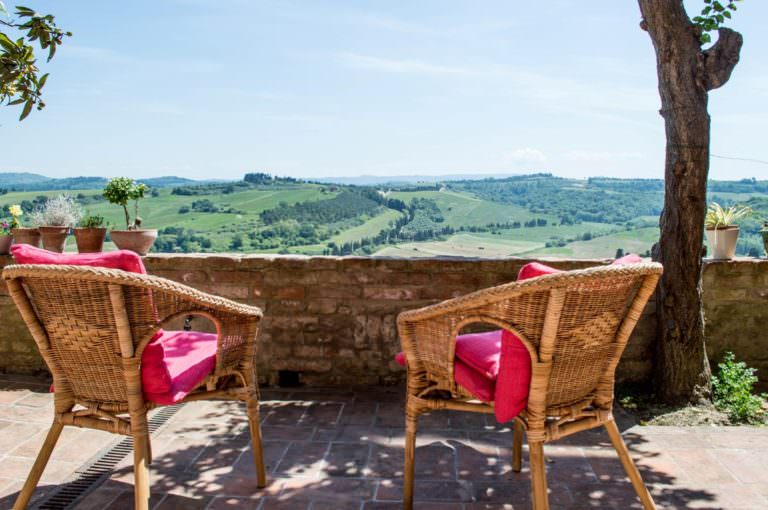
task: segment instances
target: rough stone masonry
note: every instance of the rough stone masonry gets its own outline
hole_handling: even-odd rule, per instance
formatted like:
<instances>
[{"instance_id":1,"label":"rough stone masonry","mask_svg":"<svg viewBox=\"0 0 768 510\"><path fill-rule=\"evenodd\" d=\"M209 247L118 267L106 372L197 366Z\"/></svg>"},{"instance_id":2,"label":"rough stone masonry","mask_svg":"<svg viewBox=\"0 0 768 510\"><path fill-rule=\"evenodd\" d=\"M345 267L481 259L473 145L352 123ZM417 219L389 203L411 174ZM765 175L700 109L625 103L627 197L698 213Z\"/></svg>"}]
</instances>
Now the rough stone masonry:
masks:
<instances>
[{"instance_id":1,"label":"rough stone masonry","mask_svg":"<svg viewBox=\"0 0 768 510\"><path fill-rule=\"evenodd\" d=\"M172 279L202 290L261 307L266 312L260 335L258 371L262 383L276 384L281 370L290 373L304 383L330 385L395 383L405 378L402 369L394 363L393 356L400 350L395 321L399 312L514 280L520 267L531 260L513 258L496 260L440 258L424 259L184 254L153 254L144 259L150 274ZM758 370L763 389L768 386L768 259L737 259L732 261L706 261L704 276L704 291L708 350L711 360L718 361L727 349ZM33 341L2 284L0 288L0 371L11 373L30 373L46 370ZM619 381L645 381L651 376L655 330L654 302L650 302L630 341L618 370ZM608 260L547 260L547 264L566 270L605 264ZM0 268L13 262L10 257L0 256ZM195 319L194 327L205 328L200 319Z\"/></svg>"}]
</instances>

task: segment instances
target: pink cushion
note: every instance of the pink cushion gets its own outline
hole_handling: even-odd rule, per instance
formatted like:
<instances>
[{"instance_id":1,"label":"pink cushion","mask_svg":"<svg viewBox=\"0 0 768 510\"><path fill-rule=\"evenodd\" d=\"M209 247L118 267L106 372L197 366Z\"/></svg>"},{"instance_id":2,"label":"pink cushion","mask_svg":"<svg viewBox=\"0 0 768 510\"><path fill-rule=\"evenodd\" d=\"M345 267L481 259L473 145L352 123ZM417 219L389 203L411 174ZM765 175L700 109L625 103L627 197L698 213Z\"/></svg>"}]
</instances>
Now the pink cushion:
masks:
<instances>
[{"instance_id":1,"label":"pink cushion","mask_svg":"<svg viewBox=\"0 0 768 510\"><path fill-rule=\"evenodd\" d=\"M633 254L628 254L623 257L617 259L612 262L612 265L620 265L629 264L642 263L643 259L639 255Z\"/></svg>"},{"instance_id":2,"label":"pink cushion","mask_svg":"<svg viewBox=\"0 0 768 510\"><path fill-rule=\"evenodd\" d=\"M158 339L145 347L142 356L141 373L144 395L147 400L160 404L166 405L179 402L202 382L215 368L217 345L217 334L188 331L164 331Z\"/></svg>"},{"instance_id":3,"label":"pink cushion","mask_svg":"<svg viewBox=\"0 0 768 510\"><path fill-rule=\"evenodd\" d=\"M540 276L562 272L561 270L536 262L525 264L519 271L517 280L520 281Z\"/></svg>"},{"instance_id":4,"label":"pink cushion","mask_svg":"<svg viewBox=\"0 0 768 510\"><path fill-rule=\"evenodd\" d=\"M147 274L140 256L133 252L124 250L100 253L87 253L79 254L57 253L38 248L25 244L16 244L11 247L11 252L16 261L21 264L77 265L82 266L100 267L112 269L118 269L134 273Z\"/></svg>"},{"instance_id":5,"label":"pink cushion","mask_svg":"<svg viewBox=\"0 0 768 510\"><path fill-rule=\"evenodd\" d=\"M510 332L504 330L502 336L499 369L494 397L494 410L498 422L503 423L515 418L520 412L526 408L529 394L532 373L531 358L527 349L517 336Z\"/></svg>"},{"instance_id":6,"label":"pink cushion","mask_svg":"<svg viewBox=\"0 0 768 510\"><path fill-rule=\"evenodd\" d=\"M488 402L493 401L497 375L499 368L499 359L501 354L502 330L498 330L489 332L460 335L456 337L456 358L454 368L454 381L479 399ZM405 366L406 360L404 352L399 352L394 359L401 365Z\"/></svg>"},{"instance_id":7,"label":"pink cushion","mask_svg":"<svg viewBox=\"0 0 768 510\"><path fill-rule=\"evenodd\" d=\"M454 367L454 378L455 382L467 390L478 399L488 402L493 400L495 381L495 376L490 378L474 369L465 363L460 359L456 359ZM404 352L400 352L395 357L395 361L402 366L406 366L406 358ZM457 344L461 337L460 335L457 339Z\"/></svg>"},{"instance_id":8,"label":"pink cushion","mask_svg":"<svg viewBox=\"0 0 768 510\"><path fill-rule=\"evenodd\" d=\"M455 353L456 357L470 367L487 378L495 380L498 374L501 349L502 329L489 332L469 334L457 336L456 342Z\"/></svg>"},{"instance_id":9,"label":"pink cushion","mask_svg":"<svg viewBox=\"0 0 768 510\"><path fill-rule=\"evenodd\" d=\"M495 378L488 378L460 360L456 360L454 366L454 381L463 388L469 391L472 395L480 400L487 402L493 401L494 397L494 390L496 383Z\"/></svg>"},{"instance_id":10,"label":"pink cushion","mask_svg":"<svg viewBox=\"0 0 768 510\"><path fill-rule=\"evenodd\" d=\"M530 355L526 347L517 336L510 332L503 330L501 337L500 356L499 367L494 398L494 408L497 421L503 423L515 418L527 405L532 371ZM521 267L518 276L518 281L524 280L550 274L559 273L563 271L537 262L533 262Z\"/></svg>"}]
</instances>

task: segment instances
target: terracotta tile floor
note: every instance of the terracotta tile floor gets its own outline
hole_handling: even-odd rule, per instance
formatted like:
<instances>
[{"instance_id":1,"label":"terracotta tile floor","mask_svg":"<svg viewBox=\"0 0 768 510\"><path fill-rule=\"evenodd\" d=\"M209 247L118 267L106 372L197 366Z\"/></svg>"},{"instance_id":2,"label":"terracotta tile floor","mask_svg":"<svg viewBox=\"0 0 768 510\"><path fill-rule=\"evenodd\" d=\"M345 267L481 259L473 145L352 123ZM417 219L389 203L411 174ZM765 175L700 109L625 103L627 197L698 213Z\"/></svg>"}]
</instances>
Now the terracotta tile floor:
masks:
<instances>
[{"instance_id":1,"label":"terracotta tile floor","mask_svg":"<svg viewBox=\"0 0 768 510\"><path fill-rule=\"evenodd\" d=\"M385 510L401 508L403 441L401 390L397 388L370 388L358 390L264 390L262 409L265 452L270 481L267 489L256 490L245 416L238 404L200 402L183 406L166 425L153 435L153 506L157 509L212 509ZM768 509L768 428L685 428L633 426L626 416L619 425L660 508L735 509ZM449 510L530 508L528 468L515 475L509 468L511 432L487 416L444 412L422 418L417 453L417 508ZM592 430L545 447L552 509L641 508L604 433ZM0 376L0 508L10 508L50 421L52 399L41 379ZM96 431L66 429L45 474L36 501L41 502L58 486L74 479L87 461L117 441L116 436ZM80 509L133 508L131 456L116 467L111 477L78 503Z\"/></svg>"}]
</instances>

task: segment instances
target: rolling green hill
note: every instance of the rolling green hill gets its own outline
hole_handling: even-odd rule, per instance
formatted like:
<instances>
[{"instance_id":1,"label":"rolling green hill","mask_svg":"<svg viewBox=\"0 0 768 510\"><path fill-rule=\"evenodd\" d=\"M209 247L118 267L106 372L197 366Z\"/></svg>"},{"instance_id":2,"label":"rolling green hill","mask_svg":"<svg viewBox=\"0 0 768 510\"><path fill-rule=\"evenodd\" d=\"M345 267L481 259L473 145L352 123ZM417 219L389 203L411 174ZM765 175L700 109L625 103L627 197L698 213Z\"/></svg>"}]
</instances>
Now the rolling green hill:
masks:
<instances>
[{"instance_id":1,"label":"rolling green hill","mask_svg":"<svg viewBox=\"0 0 768 510\"><path fill-rule=\"evenodd\" d=\"M614 257L618 250L647 254L658 237L658 215L664 200L662 181L597 178L585 180L563 179L544 174L452 182L363 186L305 182L287 178L274 178L265 174L249 174L245 181L199 183L182 178L169 177L154 179L150 195L142 202L140 213L145 227L161 231L154 251L226 251L322 254L372 254L384 256L550 257ZM0 174L0 217L7 217L7 207L18 202L28 212L62 191L57 188L65 183L81 182L87 187L65 191L76 197L90 214L102 215L114 226L123 227L123 210L106 202L90 180L66 179L53 180L32 174ZM741 221L742 233L738 254L762 255L762 245L757 233L764 219L768 221L768 182L747 180L710 182L710 198L726 204L737 201L749 204L756 214ZM51 182L51 190L9 191L16 186L45 186L45 179Z\"/></svg>"}]
</instances>

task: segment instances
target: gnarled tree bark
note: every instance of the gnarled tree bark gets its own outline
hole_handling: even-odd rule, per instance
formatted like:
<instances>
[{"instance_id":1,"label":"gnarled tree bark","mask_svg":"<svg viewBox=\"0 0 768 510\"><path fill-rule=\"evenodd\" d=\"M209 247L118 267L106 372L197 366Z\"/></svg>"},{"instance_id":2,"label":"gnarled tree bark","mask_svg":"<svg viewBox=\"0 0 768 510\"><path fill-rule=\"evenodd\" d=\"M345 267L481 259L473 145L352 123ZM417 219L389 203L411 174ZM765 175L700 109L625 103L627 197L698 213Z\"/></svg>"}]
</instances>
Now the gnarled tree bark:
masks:
<instances>
[{"instance_id":1,"label":"gnarled tree bark","mask_svg":"<svg viewBox=\"0 0 768 510\"><path fill-rule=\"evenodd\" d=\"M660 241L654 248L654 258L664 265L665 271L661 279L656 305L659 328L657 343L655 380L657 392L662 399L670 403L697 402L710 398L710 384L711 372L705 349L701 278L707 179L709 170L710 118L708 112L708 91L726 84L738 60L743 39L739 33L721 27L717 44L706 50L701 50L700 29L692 23L681 0L638 0L643 19L641 27L649 33L656 53L659 92L666 133L665 190L664 206L660 221L661 233Z\"/></svg>"}]
</instances>

